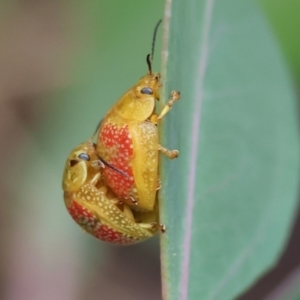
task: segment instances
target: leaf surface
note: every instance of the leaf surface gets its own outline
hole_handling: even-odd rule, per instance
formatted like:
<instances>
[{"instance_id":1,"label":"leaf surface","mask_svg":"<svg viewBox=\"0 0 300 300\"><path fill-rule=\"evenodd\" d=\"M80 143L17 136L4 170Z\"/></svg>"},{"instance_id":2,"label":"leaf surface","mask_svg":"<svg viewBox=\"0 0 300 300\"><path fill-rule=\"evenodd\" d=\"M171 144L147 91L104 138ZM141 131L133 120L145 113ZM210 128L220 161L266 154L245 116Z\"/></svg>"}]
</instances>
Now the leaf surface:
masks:
<instances>
[{"instance_id":1,"label":"leaf surface","mask_svg":"<svg viewBox=\"0 0 300 300\"><path fill-rule=\"evenodd\" d=\"M259 10L251 1L213 0L167 1L165 14L163 58L164 99L175 89L181 91L182 97L163 121L161 128L163 146L180 151L180 157L174 161L162 158L161 177L163 184L160 194L161 202L161 220L167 227L167 233L162 238L163 289L164 299L221 299L234 299L257 279L261 274L274 265L286 241L296 205L299 174L299 137L297 127L296 100L287 70L275 41Z\"/></svg>"}]
</instances>

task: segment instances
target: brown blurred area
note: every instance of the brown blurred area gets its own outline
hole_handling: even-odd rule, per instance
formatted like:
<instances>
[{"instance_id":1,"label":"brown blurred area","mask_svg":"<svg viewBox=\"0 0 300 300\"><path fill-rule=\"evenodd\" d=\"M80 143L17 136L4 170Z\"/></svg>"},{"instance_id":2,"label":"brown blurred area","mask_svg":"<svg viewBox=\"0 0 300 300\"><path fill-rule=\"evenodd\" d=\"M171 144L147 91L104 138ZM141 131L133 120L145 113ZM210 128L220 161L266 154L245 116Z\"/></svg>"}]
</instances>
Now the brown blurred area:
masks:
<instances>
[{"instance_id":1,"label":"brown blurred area","mask_svg":"<svg viewBox=\"0 0 300 300\"><path fill-rule=\"evenodd\" d=\"M93 241L96 249L102 254L103 260L97 258L97 254L90 254L84 246L66 240L67 235L62 232L55 242L52 236L43 236L49 228L43 226L39 221L48 217L45 213L49 209L39 210L39 203L45 200L36 186L29 187L30 192L23 197L22 188L18 181L20 177L19 171L26 176L25 166L33 163L26 161L30 155L39 154L33 130L39 127L47 116L51 102L50 95L58 90L64 90L73 84L71 75L75 57L80 53L82 47L77 34L83 29L84 13L78 9L79 5L70 0L49 0L5 1L0 8L0 121L1 153L0 160L1 168L0 195L0 299L13 300L40 300L51 299L55 300L96 299L134 299L156 299L160 297L160 278L158 245L157 240L134 248L104 248L110 251L98 247L99 241ZM34 162L41 171L41 178L45 178L44 185L51 176L50 165L45 157L39 155ZM84 261L83 256L88 256L93 265ZM83 246L82 257L76 251ZM53 220L54 228L60 216ZM66 221L71 221L65 212Z\"/></svg>"},{"instance_id":2,"label":"brown blurred area","mask_svg":"<svg viewBox=\"0 0 300 300\"><path fill-rule=\"evenodd\" d=\"M54 90L63 88L70 84L69 76L70 68L70 61L66 60L68 51L76 46L75 36L70 35L74 30L76 16L69 2L56 0L50 1L36 1L2 1L0 12L0 124L1 154L0 158L1 170L0 195L0 235L1 239L0 274L0 299L17 299L19 285L24 283L15 278L12 270L12 260L18 260L18 250L13 248L16 231L20 232L23 228L17 228L19 223L17 219L26 204L17 199L14 190L21 188L17 181L18 171L24 165L18 163L26 161L25 153L34 147L34 142L28 127L29 123L37 125L43 119L47 112L48 103L40 100L44 95ZM29 248L24 245L24 251ZM67 18L71 22L66 22ZM24 295L25 300L28 295ZM22 272L27 270L18 270ZM12 290L16 292L15 296Z\"/></svg>"},{"instance_id":3,"label":"brown blurred area","mask_svg":"<svg viewBox=\"0 0 300 300\"><path fill-rule=\"evenodd\" d=\"M9 168L8 162L12 162L13 149L24 147L29 141L26 123L37 122L43 119L43 115L47 112L47 103L38 100L44 95L54 90L64 88L70 84L70 76L71 58L67 53L74 53L76 49L76 38L72 33L79 22L74 20L76 16L69 1L12 1L2 4L0 16L0 110L0 131L2 143L2 151L1 160L2 166Z\"/></svg>"},{"instance_id":4,"label":"brown blurred area","mask_svg":"<svg viewBox=\"0 0 300 300\"><path fill-rule=\"evenodd\" d=\"M76 16L70 2L66 1L59 1L12 1L9 6L5 6L1 13L0 27L1 53L0 59L1 69L0 77L1 87L1 102L7 101L13 99L27 97L34 97L39 94L53 89L62 87L68 84L68 75L70 63L66 58L71 58L65 54L69 53L73 53L76 46L75 36L70 34L75 31L75 25L80 26L79 18L75 20Z\"/></svg>"}]
</instances>

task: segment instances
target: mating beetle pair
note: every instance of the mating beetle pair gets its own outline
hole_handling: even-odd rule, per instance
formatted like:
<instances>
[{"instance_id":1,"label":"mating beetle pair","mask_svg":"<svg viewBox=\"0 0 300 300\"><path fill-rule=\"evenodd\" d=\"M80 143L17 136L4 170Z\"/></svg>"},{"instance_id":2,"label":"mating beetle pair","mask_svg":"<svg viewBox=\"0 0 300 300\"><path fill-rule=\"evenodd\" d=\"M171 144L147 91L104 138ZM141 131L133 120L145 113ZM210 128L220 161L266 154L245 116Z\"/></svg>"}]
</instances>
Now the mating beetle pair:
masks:
<instances>
[{"instance_id":1,"label":"mating beetle pair","mask_svg":"<svg viewBox=\"0 0 300 300\"><path fill-rule=\"evenodd\" d=\"M63 179L64 200L67 208L70 214L73 218L83 229L97 238L107 242L124 245L134 243L150 237L156 232L156 227L151 224L136 223L135 219L132 212L126 204L120 203L119 199L113 194L109 192L102 180L102 166L96 153L96 146L91 139L85 143L81 144L71 152L66 163Z\"/></svg>"},{"instance_id":2,"label":"mating beetle pair","mask_svg":"<svg viewBox=\"0 0 300 300\"><path fill-rule=\"evenodd\" d=\"M179 100L180 92L173 91L169 100L158 116L155 112L156 102L160 98L158 89L162 86L159 73L152 73L152 62L154 45L153 41L152 54L147 56L149 70L148 74L141 78L132 88L128 90L110 110L101 122L96 145L91 139L80 145L71 152L66 163L63 180L64 199L67 209L75 221L85 230L94 236L104 241L122 245L132 244L146 239L152 236L160 229L164 232L164 226L159 224L158 217L157 191L160 187L160 182L158 176L158 155L159 151L171 158L178 157L178 150L171 151L159 145L159 138L156 124L168 113L175 101ZM154 41L156 32L159 22L155 28Z\"/></svg>"}]
</instances>

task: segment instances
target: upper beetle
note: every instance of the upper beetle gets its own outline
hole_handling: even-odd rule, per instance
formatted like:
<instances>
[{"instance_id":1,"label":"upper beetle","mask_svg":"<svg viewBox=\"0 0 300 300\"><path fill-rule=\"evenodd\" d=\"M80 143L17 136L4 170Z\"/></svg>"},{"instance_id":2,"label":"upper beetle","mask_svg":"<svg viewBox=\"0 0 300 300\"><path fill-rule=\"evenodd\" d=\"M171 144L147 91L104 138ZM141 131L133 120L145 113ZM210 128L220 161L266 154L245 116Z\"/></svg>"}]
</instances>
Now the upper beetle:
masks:
<instances>
[{"instance_id":1,"label":"upper beetle","mask_svg":"<svg viewBox=\"0 0 300 300\"><path fill-rule=\"evenodd\" d=\"M102 161L122 171L122 173L115 172L110 168L105 168L103 172L104 176L105 184L111 188L113 192L136 210L147 211L152 211L156 203L156 193L160 186L160 182L158 178L158 151L162 152L172 159L178 156L178 150L169 150L163 147L159 143L157 124L162 118L171 108L175 101L180 98L180 92L173 91L169 100L164 107L159 115L156 114L156 101L160 99L160 95L159 90L162 85L160 75L161 74L152 72L152 64L156 32L161 21L159 21L155 28L152 46L152 54L147 56L148 69L148 73L144 76L117 101L102 120L99 126L99 132L97 144L97 151Z\"/></svg>"}]
</instances>

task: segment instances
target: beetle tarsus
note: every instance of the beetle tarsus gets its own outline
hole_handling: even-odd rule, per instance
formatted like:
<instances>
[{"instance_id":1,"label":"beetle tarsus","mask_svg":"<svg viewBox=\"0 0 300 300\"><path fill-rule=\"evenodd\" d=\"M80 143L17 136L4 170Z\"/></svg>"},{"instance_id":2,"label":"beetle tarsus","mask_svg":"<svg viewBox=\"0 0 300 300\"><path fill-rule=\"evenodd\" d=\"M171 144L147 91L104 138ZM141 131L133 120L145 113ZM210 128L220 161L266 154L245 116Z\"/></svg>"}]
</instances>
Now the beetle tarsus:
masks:
<instances>
[{"instance_id":1,"label":"beetle tarsus","mask_svg":"<svg viewBox=\"0 0 300 300\"><path fill-rule=\"evenodd\" d=\"M131 201L130 202L130 204L136 205L137 206L138 205L138 201L131 196L127 198L124 199Z\"/></svg>"},{"instance_id":2,"label":"beetle tarsus","mask_svg":"<svg viewBox=\"0 0 300 300\"><path fill-rule=\"evenodd\" d=\"M166 226L163 224L159 224L159 228L162 234L163 232L163 235L166 231Z\"/></svg>"},{"instance_id":3,"label":"beetle tarsus","mask_svg":"<svg viewBox=\"0 0 300 300\"><path fill-rule=\"evenodd\" d=\"M177 150L170 150L160 145L158 145L158 150L162 152L165 155L171 159L177 158L179 154L179 151Z\"/></svg>"},{"instance_id":4,"label":"beetle tarsus","mask_svg":"<svg viewBox=\"0 0 300 300\"><path fill-rule=\"evenodd\" d=\"M162 186L161 184L161 180L159 179L157 179L157 186L156 190L160 190Z\"/></svg>"},{"instance_id":5,"label":"beetle tarsus","mask_svg":"<svg viewBox=\"0 0 300 300\"><path fill-rule=\"evenodd\" d=\"M166 226L163 224L161 224L154 222L153 223L147 224L144 225L148 225L151 227L148 229L155 230L160 230L162 234L163 232L163 235L166 231Z\"/></svg>"}]
</instances>

